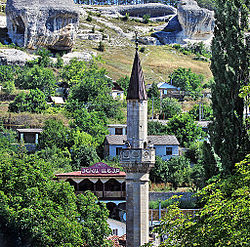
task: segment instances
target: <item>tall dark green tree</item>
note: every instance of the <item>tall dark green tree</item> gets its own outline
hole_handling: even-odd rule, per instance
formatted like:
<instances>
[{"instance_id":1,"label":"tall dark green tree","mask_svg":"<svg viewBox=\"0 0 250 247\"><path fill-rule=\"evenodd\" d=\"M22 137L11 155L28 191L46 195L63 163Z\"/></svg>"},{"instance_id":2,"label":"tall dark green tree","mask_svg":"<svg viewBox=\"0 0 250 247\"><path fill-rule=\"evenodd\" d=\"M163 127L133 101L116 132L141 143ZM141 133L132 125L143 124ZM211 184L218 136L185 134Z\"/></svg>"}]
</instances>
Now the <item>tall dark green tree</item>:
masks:
<instances>
[{"instance_id":1,"label":"tall dark green tree","mask_svg":"<svg viewBox=\"0 0 250 247\"><path fill-rule=\"evenodd\" d=\"M233 173L234 164L243 159L250 149L250 144L247 138L246 130L243 119L244 100L239 97L240 88L249 82L249 52L246 41L245 34L248 28L249 4L249 0L217 0L217 7L215 13L215 23L214 38L212 44L212 59L211 68L215 81L212 87L212 98L214 117L214 121L211 130L211 142L215 151L221 158L223 169L225 174Z\"/></svg>"}]
</instances>

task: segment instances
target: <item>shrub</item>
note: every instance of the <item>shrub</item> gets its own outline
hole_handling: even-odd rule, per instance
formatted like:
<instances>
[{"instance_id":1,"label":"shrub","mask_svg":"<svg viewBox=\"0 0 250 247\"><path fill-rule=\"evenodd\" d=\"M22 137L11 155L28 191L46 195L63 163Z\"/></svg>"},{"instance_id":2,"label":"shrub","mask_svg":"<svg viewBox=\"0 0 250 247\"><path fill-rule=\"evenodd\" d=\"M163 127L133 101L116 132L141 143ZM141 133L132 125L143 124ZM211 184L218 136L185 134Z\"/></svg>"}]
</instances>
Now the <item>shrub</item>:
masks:
<instances>
[{"instance_id":1,"label":"shrub","mask_svg":"<svg viewBox=\"0 0 250 247\"><path fill-rule=\"evenodd\" d=\"M99 43L98 50L102 52L105 51L105 47L103 43L102 42L101 40Z\"/></svg>"},{"instance_id":2,"label":"shrub","mask_svg":"<svg viewBox=\"0 0 250 247\"><path fill-rule=\"evenodd\" d=\"M91 22L92 21L92 17L89 13L86 19L86 21Z\"/></svg>"},{"instance_id":3,"label":"shrub","mask_svg":"<svg viewBox=\"0 0 250 247\"><path fill-rule=\"evenodd\" d=\"M143 23L145 24L149 23L150 19L150 15L146 14L144 15L143 16Z\"/></svg>"}]
</instances>

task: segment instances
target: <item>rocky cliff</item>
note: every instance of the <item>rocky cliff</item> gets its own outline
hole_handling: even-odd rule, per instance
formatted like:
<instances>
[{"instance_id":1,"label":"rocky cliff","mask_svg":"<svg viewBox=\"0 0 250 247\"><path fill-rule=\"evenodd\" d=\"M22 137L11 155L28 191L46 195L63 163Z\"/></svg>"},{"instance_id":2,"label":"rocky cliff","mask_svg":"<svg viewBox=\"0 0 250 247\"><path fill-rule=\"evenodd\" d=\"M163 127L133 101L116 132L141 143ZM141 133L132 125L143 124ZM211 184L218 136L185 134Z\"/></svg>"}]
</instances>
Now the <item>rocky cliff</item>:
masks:
<instances>
[{"instance_id":1,"label":"rocky cliff","mask_svg":"<svg viewBox=\"0 0 250 247\"><path fill-rule=\"evenodd\" d=\"M19 46L34 49L41 46L57 50L70 50L73 46L79 19L79 12L72 0L56 0L52 1L48 0L33 0L32 2L27 0L7 0L6 11L8 33L13 43L17 44Z\"/></svg>"},{"instance_id":2,"label":"rocky cliff","mask_svg":"<svg viewBox=\"0 0 250 247\"><path fill-rule=\"evenodd\" d=\"M203 8L200 8L197 3L193 0L180 0L177 9L177 14L172 18L170 20L166 27L160 32L155 33L154 36L158 38L163 44L175 43L179 43L183 44L189 42L201 41L209 43L213 37L214 21L214 12Z\"/></svg>"}]
</instances>

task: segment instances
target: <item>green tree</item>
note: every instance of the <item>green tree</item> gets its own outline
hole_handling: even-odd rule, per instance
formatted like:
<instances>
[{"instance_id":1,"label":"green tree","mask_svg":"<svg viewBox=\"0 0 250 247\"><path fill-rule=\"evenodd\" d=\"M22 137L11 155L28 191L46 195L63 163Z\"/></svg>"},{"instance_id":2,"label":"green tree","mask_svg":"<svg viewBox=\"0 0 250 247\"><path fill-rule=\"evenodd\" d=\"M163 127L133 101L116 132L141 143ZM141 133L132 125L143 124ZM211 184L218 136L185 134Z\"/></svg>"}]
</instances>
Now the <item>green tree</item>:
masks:
<instances>
[{"instance_id":1,"label":"green tree","mask_svg":"<svg viewBox=\"0 0 250 247\"><path fill-rule=\"evenodd\" d=\"M79 129L89 134L93 137L95 142L99 145L103 143L105 137L108 133L107 126L106 128L107 120L105 115L101 112L97 112L95 111L89 112L85 109L83 109L75 111L73 115L74 119L71 124L71 127L74 128Z\"/></svg>"},{"instance_id":2,"label":"green tree","mask_svg":"<svg viewBox=\"0 0 250 247\"><path fill-rule=\"evenodd\" d=\"M170 79L173 85L180 88L183 91L185 91L185 95L187 95L195 99L196 99L200 96L201 96L202 87L202 83L204 79L204 76L202 75L198 75L192 72L191 69L179 68L178 68L170 75Z\"/></svg>"},{"instance_id":3,"label":"green tree","mask_svg":"<svg viewBox=\"0 0 250 247\"><path fill-rule=\"evenodd\" d=\"M235 174L224 179L219 179L202 189L198 196L203 197L204 207L193 216L184 215L178 208L177 202L168 207L168 213L155 230L161 236L169 236L159 245L162 247L175 246L173 247L196 246L201 246L212 247L216 246L220 247L229 246L248 246L250 239L249 233L250 229L250 217L249 213L250 201L249 199L250 175L249 165L250 161L250 156L248 155L245 160L236 165L236 170Z\"/></svg>"},{"instance_id":4,"label":"green tree","mask_svg":"<svg viewBox=\"0 0 250 247\"><path fill-rule=\"evenodd\" d=\"M4 81L2 84L2 88L3 86L2 90L3 92L9 95L14 92L16 88L15 89L15 85L14 80L7 80L9 81Z\"/></svg>"},{"instance_id":5,"label":"green tree","mask_svg":"<svg viewBox=\"0 0 250 247\"><path fill-rule=\"evenodd\" d=\"M163 119L167 119L171 118L175 115L180 114L182 109L180 104L177 99L173 98L167 98L169 97L162 99L162 105L160 118Z\"/></svg>"},{"instance_id":6,"label":"green tree","mask_svg":"<svg viewBox=\"0 0 250 247\"><path fill-rule=\"evenodd\" d=\"M6 94L10 94L15 90L14 77L14 71L12 67L10 66L4 65L0 65L0 84L2 85L2 89Z\"/></svg>"},{"instance_id":7,"label":"green tree","mask_svg":"<svg viewBox=\"0 0 250 247\"><path fill-rule=\"evenodd\" d=\"M14 75L13 68L11 66L5 65L0 65L0 82L1 84L6 81L13 81L14 79Z\"/></svg>"},{"instance_id":8,"label":"green tree","mask_svg":"<svg viewBox=\"0 0 250 247\"><path fill-rule=\"evenodd\" d=\"M165 124L164 126L161 122L157 121L149 121L148 124L148 135L163 135L167 133L167 128Z\"/></svg>"},{"instance_id":9,"label":"green tree","mask_svg":"<svg viewBox=\"0 0 250 247\"><path fill-rule=\"evenodd\" d=\"M9 111L12 112L26 112L24 111L35 113L41 113L45 110L46 110L48 106L46 102L44 93L38 89L34 89L33 91L32 88L28 94L22 92L15 97L14 101L9 104Z\"/></svg>"},{"instance_id":10,"label":"green tree","mask_svg":"<svg viewBox=\"0 0 250 247\"><path fill-rule=\"evenodd\" d=\"M213 119L213 113L212 106L208 104L204 103L203 103L201 107L201 112L202 116L200 117L204 117L201 119L204 120L208 121ZM198 121L199 121L200 108L199 104L195 104L193 108L189 111L190 112L188 113L193 115L195 120Z\"/></svg>"},{"instance_id":11,"label":"green tree","mask_svg":"<svg viewBox=\"0 0 250 247\"><path fill-rule=\"evenodd\" d=\"M65 126L64 125L62 121L59 121L55 119L50 119L45 122L43 129L43 131L39 137L39 145L40 149L58 147L56 148L64 149L64 148L69 146L69 137L70 129Z\"/></svg>"},{"instance_id":12,"label":"green tree","mask_svg":"<svg viewBox=\"0 0 250 247\"><path fill-rule=\"evenodd\" d=\"M66 72L66 76L71 75L73 77L70 80L71 87L68 99L68 106L67 106L70 111L74 110L76 102L81 105L87 107L89 111L100 111L105 113L107 117L113 118L120 117L120 102L113 99L111 95L111 90L112 82L106 75L106 71L102 69L98 69L94 64L88 67L85 63L83 68L79 71L75 71L75 68L78 68L79 64L77 62L73 61L71 65L70 70ZM77 74L72 75L72 71Z\"/></svg>"},{"instance_id":13,"label":"green tree","mask_svg":"<svg viewBox=\"0 0 250 247\"><path fill-rule=\"evenodd\" d=\"M123 77L122 77L117 80L118 85L124 90L124 94L127 95L127 91L129 86L130 78L127 76Z\"/></svg>"},{"instance_id":14,"label":"green tree","mask_svg":"<svg viewBox=\"0 0 250 247\"><path fill-rule=\"evenodd\" d=\"M160 93L156 83L154 81L149 89L148 88L147 94L148 98L152 99L152 98L156 99L160 98Z\"/></svg>"},{"instance_id":15,"label":"green tree","mask_svg":"<svg viewBox=\"0 0 250 247\"><path fill-rule=\"evenodd\" d=\"M17 86L18 87L22 89L39 89L47 96L51 95L55 92L56 84L56 80L55 76L53 72L50 68L46 68L38 66L39 65L33 65L35 66L31 68L27 67L21 71L17 78L15 82Z\"/></svg>"},{"instance_id":16,"label":"green tree","mask_svg":"<svg viewBox=\"0 0 250 247\"><path fill-rule=\"evenodd\" d=\"M171 183L174 189L177 189L178 186L183 186L184 184L189 185L191 184L191 175L192 171L189 160L183 156L176 156L178 157L174 157L169 160L165 161L158 157L156 159L155 167L151 170L150 175L150 180L154 182L158 182Z\"/></svg>"},{"instance_id":17,"label":"green tree","mask_svg":"<svg viewBox=\"0 0 250 247\"><path fill-rule=\"evenodd\" d=\"M193 142L202 138L204 135L203 131L202 131L201 127L197 126L193 118L190 114L186 113L183 113L179 115L176 115L170 119L169 120L166 127L166 132L169 134L175 135L180 143L181 146L183 146L187 147Z\"/></svg>"},{"instance_id":18,"label":"green tree","mask_svg":"<svg viewBox=\"0 0 250 247\"><path fill-rule=\"evenodd\" d=\"M250 143L246 131L243 118L244 100L239 97L240 89L249 83L249 48L246 40L245 33L248 29L249 15L249 0L238 0L224 1L217 1L217 5L215 13L215 21L214 38L212 42L212 59L211 68L214 78L214 83L212 86L212 100L214 120L210 130L211 142L214 149L221 159L223 167L223 172L227 174L233 173L234 166L233 164L243 159L250 149Z\"/></svg>"},{"instance_id":19,"label":"green tree","mask_svg":"<svg viewBox=\"0 0 250 247\"><path fill-rule=\"evenodd\" d=\"M89 192L76 197L73 187L67 182L60 182L53 180L53 167L51 163L53 159L47 162L36 155L28 155L24 153L15 153L10 149L5 146L0 146L0 188L0 228L5 230L6 235L13 237L19 242L20 246L53 246L57 247L70 246L109 246L106 238L110 231L106 221L109 213L103 204L99 205L96 203L97 199L94 195Z\"/></svg>"},{"instance_id":20,"label":"green tree","mask_svg":"<svg viewBox=\"0 0 250 247\"><path fill-rule=\"evenodd\" d=\"M80 214L80 221L83 228L82 232L82 236L84 244L83 246L100 247L100 246L107 247L111 245L106 239L110 233L109 227L107 223L109 212L103 203L96 204L97 199L98 198L88 191L84 195L80 194L77 199L78 199L77 204L78 210Z\"/></svg>"}]
</instances>

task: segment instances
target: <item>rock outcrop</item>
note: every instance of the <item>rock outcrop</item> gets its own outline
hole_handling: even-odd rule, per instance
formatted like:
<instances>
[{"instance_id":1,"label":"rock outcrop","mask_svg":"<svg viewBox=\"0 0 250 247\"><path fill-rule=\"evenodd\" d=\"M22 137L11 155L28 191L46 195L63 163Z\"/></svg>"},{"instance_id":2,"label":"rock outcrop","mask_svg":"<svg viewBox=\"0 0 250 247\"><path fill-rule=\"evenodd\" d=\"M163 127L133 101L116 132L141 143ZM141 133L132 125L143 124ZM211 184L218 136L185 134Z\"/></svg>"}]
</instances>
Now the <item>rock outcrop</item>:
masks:
<instances>
[{"instance_id":1,"label":"rock outcrop","mask_svg":"<svg viewBox=\"0 0 250 247\"><path fill-rule=\"evenodd\" d=\"M26 52L15 49L0 49L0 65L7 65L16 66L14 65L20 66L24 66L28 60L29 61L33 60L38 57L37 56L28 54Z\"/></svg>"},{"instance_id":2,"label":"rock outcrop","mask_svg":"<svg viewBox=\"0 0 250 247\"><path fill-rule=\"evenodd\" d=\"M203 8L200 8L197 3L193 0L180 0L177 9L177 14L173 17L172 17L167 25L163 30L164 31L154 33L153 36L159 38L160 42L164 44L179 43L184 44L188 42L197 42L203 41L209 43L213 37L214 21L214 12Z\"/></svg>"},{"instance_id":3,"label":"rock outcrop","mask_svg":"<svg viewBox=\"0 0 250 247\"><path fill-rule=\"evenodd\" d=\"M214 28L214 12L203 8L200 8L197 3L193 0L181 0L179 4L177 9L178 17L179 22L184 32L184 35L189 38L194 39L206 39L210 38Z\"/></svg>"},{"instance_id":4,"label":"rock outcrop","mask_svg":"<svg viewBox=\"0 0 250 247\"><path fill-rule=\"evenodd\" d=\"M25 47L31 49L35 49L40 46L57 50L69 50L72 48L76 34L76 30L78 26L79 18L79 13L77 8L74 4L72 0L33 0L32 2L27 0L7 0L6 10L8 34L12 41L12 42L21 47Z\"/></svg>"},{"instance_id":5,"label":"rock outcrop","mask_svg":"<svg viewBox=\"0 0 250 247\"><path fill-rule=\"evenodd\" d=\"M151 17L159 17L164 16L175 15L176 14L176 10L175 8L171 6L158 3L150 3L146 4L126 5L113 6L109 7L96 7L92 9L97 11L101 13L102 15L114 17L120 16L124 16L127 12L128 13L130 17L142 17L147 14Z\"/></svg>"}]
</instances>

